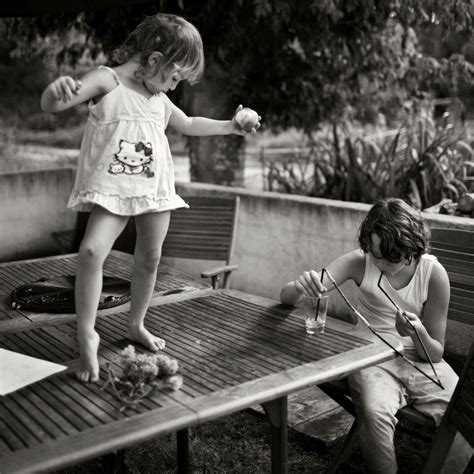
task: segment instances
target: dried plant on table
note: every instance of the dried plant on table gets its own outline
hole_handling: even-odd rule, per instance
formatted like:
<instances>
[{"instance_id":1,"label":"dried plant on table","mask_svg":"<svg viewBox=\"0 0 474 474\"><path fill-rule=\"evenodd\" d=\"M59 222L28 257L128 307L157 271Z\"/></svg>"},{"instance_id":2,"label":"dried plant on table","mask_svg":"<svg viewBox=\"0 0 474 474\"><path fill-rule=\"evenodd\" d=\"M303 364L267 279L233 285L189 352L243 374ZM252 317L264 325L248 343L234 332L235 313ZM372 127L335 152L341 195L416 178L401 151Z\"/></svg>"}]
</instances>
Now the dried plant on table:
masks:
<instances>
[{"instance_id":1,"label":"dried plant on table","mask_svg":"<svg viewBox=\"0 0 474 474\"><path fill-rule=\"evenodd\" d=\"M107 367L108 379L103 388L104 390L110 385L114 393L117 397L124 405L121 410L125 409L126 407L135 405L145 398L149 396L157 389L162 389L177 390L181 387L183 382L182 377L178 372L179 368L177 360L162 354L140 354L135 352L135 348L130 345L120 353L116 365L120 368L117 372L112 368L110 362Z\"/></svg>"}]
</instances>

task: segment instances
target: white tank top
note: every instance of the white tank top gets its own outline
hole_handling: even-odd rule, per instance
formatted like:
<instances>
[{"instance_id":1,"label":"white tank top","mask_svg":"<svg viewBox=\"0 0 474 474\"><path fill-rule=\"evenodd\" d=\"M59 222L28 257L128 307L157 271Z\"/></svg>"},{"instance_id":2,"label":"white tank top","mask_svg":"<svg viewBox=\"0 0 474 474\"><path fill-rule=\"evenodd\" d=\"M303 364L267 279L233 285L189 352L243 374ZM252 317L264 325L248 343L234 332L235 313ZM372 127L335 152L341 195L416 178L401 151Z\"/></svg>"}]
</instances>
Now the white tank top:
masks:
<instances>
[{"instance_id":1,"label":"white tank top","mask_svg":"<svg viewBox=\"0 0 474 474\"><path fill-rule=\"evenodd\" d=\"M365 259L365 272L360 288L360 313L367 318L372 326L379 331L393 334L401 339L406 348L414 346L410 337L401 337L395 327L396 308L384 294L377 284L380 277L380 271L374 264L367 253ZM401 309L414 313L422 320L422 310L428 296L428 290L433 264L437 259L433 255L425 254L419 260L414 274L408 285L398 290L394 289L384 275L380 284L390 297Z\"/></svg>"}]
</instances>

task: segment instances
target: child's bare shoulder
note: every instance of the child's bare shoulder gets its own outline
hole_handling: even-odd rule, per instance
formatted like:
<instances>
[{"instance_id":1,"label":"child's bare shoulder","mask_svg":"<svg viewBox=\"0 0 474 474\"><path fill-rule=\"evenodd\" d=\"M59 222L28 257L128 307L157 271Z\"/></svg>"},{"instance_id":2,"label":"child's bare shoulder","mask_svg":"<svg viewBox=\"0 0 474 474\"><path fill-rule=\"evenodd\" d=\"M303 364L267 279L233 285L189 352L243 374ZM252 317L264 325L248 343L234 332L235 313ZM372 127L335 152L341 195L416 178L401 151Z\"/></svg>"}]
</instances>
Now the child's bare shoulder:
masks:
<instances>
[{"instance_id":1,"label":"child's bare shoulder","mask_svg":"<svg viewBox=\"0 0 474 474\"><path fill-rule=\"evenodd\" d=\"M449 281L449 277L447 272L444 266L436 259L433 262L433 267L431 275L431 281L440 284L449 286L450 285Z\"/></svg>"},{"instance_id":2,"label":"child's bare shoulder","mask_svg":"<svg viewBox=\"0 0 474 474\"><path fill-rule=\"evenodd\" d=\"M352 279L359 285L361 284L365 271L366 260L366 256L364 252L360 249L355 249L348 254L348 263L350 266L350 270L352 275Z\"/></svg>"},{"instance_id":3,"label":"child's bare shoulder","mask_svg":"<svg viewBox=\"0 0 474 474\"><path fill-rule=\"evenodd\" d=\"M92 70L88 72L83 76L82 81L86 86L86 84L98 93L96 94L106 94L115 88L118 84L113 72L107 68L98 68Z\"/></svg>"},{"instance_id":4,"label":"child's bare shoulder","mask_svg":"<svg viewBox=\"0 0 474 474\"><path fill-rule=\"evenodd\" d=\"M361 283L365 270L365 254L359 249L357 249L344 254L335 260L333 264L335 269L338 269L338 272L341 277L343 281L350 279L354 280L357 284Z\"/></svg>"},{"instance_id":5,"label":"child's bare shoulder","mask_svg":"<svg viewBox=\"0 0 474 474\"><path fill-rule=\"evenodd\" d=\"M361 265L365 267L365 254L362 250L358 249L354 249L353 251L348 252L345 256L347 260L348 263L355 266L356 267L360 267Z\"/></svg>"}]
</instances>

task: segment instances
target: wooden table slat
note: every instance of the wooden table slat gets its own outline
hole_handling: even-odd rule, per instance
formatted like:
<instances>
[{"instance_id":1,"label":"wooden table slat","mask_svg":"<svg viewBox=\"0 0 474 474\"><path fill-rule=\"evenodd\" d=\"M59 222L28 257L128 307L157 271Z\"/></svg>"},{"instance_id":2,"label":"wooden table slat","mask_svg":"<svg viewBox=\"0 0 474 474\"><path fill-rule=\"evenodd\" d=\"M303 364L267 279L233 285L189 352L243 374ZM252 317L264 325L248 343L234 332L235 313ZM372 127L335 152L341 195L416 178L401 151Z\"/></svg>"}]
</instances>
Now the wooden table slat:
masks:
<instances>
[{"instance_id":1,"label":"wooden table slat","mask_svg":"<svg viewBox=\"0 0 474 474\"><path fill-rule=\"evenodd\" d=\"M287 318L291 315L300 314L301 325L304 329L304 318L300 309L279 304L273 304L270 308L266 308L267 312L270 309L273 315L281 317L279 323L288 331L299 335L299 331L298 326L291 324L287 324ZM241 301L229 295L225 295L222 301L216 301L212 303L224 311L230 300L237 307L242 308L242 312L238 313L243 317L247 316L249 311L255 311L255 305L247 301ZM339 350L342 348L351 348L354 344L359 344L362 342L360 338L346 333L335 332L331 333L331 338L334 338L337 342L337 346ZM265 320L263 320L258 323L267 327L273 323Z\"/></svg>"},{"instance_id":2,"label":"wooden table slat","mask_svg":"<svg viewBox=\"0 0 474 474\"><path fill-rule=\"evenodd\" d=\"M30 446L34 446L41 443L41 440L45 438L45 433L41 426L27 413L10 397L5 397L2 404L2 416L9 429L8 429L6 433L10 432L12 440L15 435L20 440L23 445L20 444L21 447Z\"/></svg>"},{"instance_id":3,"label":"wooden table slat","mask_svg":"<svg viewBox=\"0 0 474 474\"><path fill-rule=\"evenodd\" d=\"M261 339L265 339L269 337L270 341L276 344L274 339L270 336L273 336L281 331L285 332L285 338L289 343L287 349L290 352L295 351L295 344L301 344L301 335L305 334L304 323L299 329L298 324L294 324L296 318L293 311L288 313L284 319L280 320L275 318L277 325L272 321L265 320L266 325L262 328ZM325 347L331 340L331 338L338 333L328 329L327 333L319 335L314 338L305 337L303 340L308 345L307 349L314 352L314 357L317 357L319 351L323 351L324 355L335 354L334 350L329 350ZM254 322L257 316L261 316L258 310L246 321ZM267 318L276 316L273 311L268 311L263 317ZM352 345L360 345L363 341L359 339L356 343L355 339ZM337 348L339 352L344 349L344 345L338 345ZM252 330L257 328L257 325L252 324ZM296 329L290 330L289 328L292 324ZM213 304L220 299L213 298ZM198 303L205 300L198 298ZM279 346L274 349L278 352ZM220 310L225 309L225 304Z\"/></svg>"},{"instance_id":4,"label":"wooden table slat","mask_svg":"<svg viewBox=\"0 0 474 474\"><path fill-rule=\"evenodd\" d=\"M202 341L198 344L193 344L193 348L198 345L200 350L204 350L209 346L221 350L220 355L230 356L237 353L241 354L244 365L246 352L250 360L254 361L257 356L263 365L262 369L269 362L268 370L274 370L278 366L282 367L282 364L277 363L278 359L278 354L274 352L277 357L272 363L267 361L271 351L268 351L257 346L252 348L252 353L248 353L248 345L242 344L243 339L238 333L229 331L223 324L213 324L207 321L205 317L194 309L193 317L200 325L200 327L204 332L196 334L191 333L191 339L194 336L195 341ZM174 328L178 334L188 334L185 323L183 327L175 326ZM170 313L159 312L159 317L168 317L168 327L172 326L173 322L169 319ZM255 365L253 362L247 365L249 370ZM164 333L165 339L169 328ZM203 339L198 339L201 334Z\"/></svg>"},{"instance_id":5,"label":"wooden table slat","mask_svg":"<svg viewBox=\"0 0 474 474\"><path fill-rule=\"evenodd\" d=\"M180 359L186 358L186 355L193 353L193 357L187 357L186 366L201 373L199 378L204 378L210 381L215 382L223 378L228 381L228 372L224 368L215 370L215 367L211 368L209 363L207 362L209 354L206 353L203 347L196 343L197 340L195 335L187 333L183 331L179 331L179 338L177 338L173 346L168 345L163 352L175 358ZM160 331L153 331L154 326L151 322L148 326L152 331L166 338L168 331L173 331L172 323L168 318L167 323L167 331L162 332ZM122 315L118 315L114 320L114 324L117 325ZM199 382L199 386L204 387L206 392L211 388ZM198 353L193 352L197 345ZM160 320L163 315L160 311ZM127 324L122 319L122 324Z\"/></svg>"}]
</instances>

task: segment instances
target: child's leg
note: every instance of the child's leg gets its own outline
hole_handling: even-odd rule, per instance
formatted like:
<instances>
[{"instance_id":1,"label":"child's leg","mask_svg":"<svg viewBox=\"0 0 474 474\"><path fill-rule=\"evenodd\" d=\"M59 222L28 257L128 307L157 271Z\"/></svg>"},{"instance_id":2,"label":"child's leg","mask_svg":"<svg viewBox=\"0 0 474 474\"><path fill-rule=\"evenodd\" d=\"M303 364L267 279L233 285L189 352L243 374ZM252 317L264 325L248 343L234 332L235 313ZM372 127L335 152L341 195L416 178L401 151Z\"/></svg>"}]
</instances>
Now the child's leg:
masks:
<instances>
[{"instance_id":1,"label":"child's leg","mask_svg":"<svg viewBox=\"0 0 474 474\"><path fill-rule=\"evenodd\" d=\"M80 353L79 367L75 375L82 381L97 382L99 375L99 367L97 355L99 342L99 336L94 328L98 305L102 288L102 272L103 264L112 247L115 240L126 225L128 217L115 215L96 205L89 218L85 234L79 250L75 288L75 296L78 330L78 338Z\"/></svg>"},{"instance_id":2,"label":"child's leg","mask_svg":"<svg viewBox=\"0 0 474 474\"><path fill-rule=\"evenodd\" d=\"M168 230L170 218L170 212L165 212L144 214L135 217L137 232L137 239L135 249L135 262L131 288L131 315L129 329L129 335L131 339L142 344L150 350L156 351L164 348L165 344L164 340L150 333L144 326L144 319L152 296L155 283L158 265L160 261L162 245Z\"/></svg>"},{"instance_id":3,"label":"child's leg","mask_svg":"<svg viewBox=\"0 0 474 474\"><path fill-rule=\"evenodd\" d=\"M349 376L349 383L352 396L360 424L359 437L361 444L363 456L369 473L391 474L397 472L397 464L394 447L394 434L397 421L395 415L399 408L406 405L406 398L404 388L395 377L379 366L375 366L360 371Z\"/></svg>"}]
</instances>

